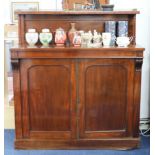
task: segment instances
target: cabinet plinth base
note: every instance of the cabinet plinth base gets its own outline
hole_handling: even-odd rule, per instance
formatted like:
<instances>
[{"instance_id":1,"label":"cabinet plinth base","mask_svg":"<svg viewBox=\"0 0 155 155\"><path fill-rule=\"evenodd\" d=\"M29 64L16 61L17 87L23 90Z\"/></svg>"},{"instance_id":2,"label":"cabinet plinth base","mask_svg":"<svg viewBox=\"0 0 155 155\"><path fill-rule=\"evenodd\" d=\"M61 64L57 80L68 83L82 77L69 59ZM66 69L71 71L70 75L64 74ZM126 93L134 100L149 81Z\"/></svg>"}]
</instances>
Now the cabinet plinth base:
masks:
<instances>
[{"instance_id":1,"label":"cabinet plinth base","mask_svg":"<svg viewBox=\"0 0 155 155\"><path fill-rule=\"evenodd\" d=\"M49 140L31 139L25 139L15 140L15 149L52 149L109 149L122 150L133 149L139 147L140 142L140 138L124 138L120 139L111 139L93 140L73 140L69 141L59 140Z\"/></svg>"}]
</instances>

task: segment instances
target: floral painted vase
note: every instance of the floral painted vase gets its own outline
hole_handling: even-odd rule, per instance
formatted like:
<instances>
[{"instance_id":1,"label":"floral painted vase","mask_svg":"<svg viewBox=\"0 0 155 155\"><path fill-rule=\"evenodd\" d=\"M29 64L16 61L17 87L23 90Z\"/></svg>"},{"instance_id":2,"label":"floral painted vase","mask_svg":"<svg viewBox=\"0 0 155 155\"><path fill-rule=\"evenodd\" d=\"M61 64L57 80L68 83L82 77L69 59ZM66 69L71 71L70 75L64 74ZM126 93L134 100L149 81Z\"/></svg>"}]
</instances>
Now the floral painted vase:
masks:
<instances>
[{"instance_id":1,"label":"floral painted vase","mask_svg":"<svg viewBox=\"0 0 155 155\"><path fill-rule=\"evenodd\" d=\"M38 34L35 29L28 29L28 31L25 35L26 42L27 42L29 46L34 46L38 41Z\"/></svg>"},{"instance_id":2,"label":"floral painted vase","mask_svg":"<svg viewBox=\"0 0 155 155\"><path fill-rule=\"evenodd\" d=\"M65 43L67 38L65 31L61 28L57 28L59 29L56 29L55 36L55 40L56 46L64 46Z\"/></svg>"},{"instance_id":3,"label":"floral painted vase","mask_svg":"<svg viewBox=\"0 0 155 155\"><path fill-rule=\"evenodd\" d=\"M75 23L71 23L71 28L68 33L69 40L71 45L75 45L73 43L74 36L76 35L77 30L75 28Z\"/></svg>"},{"instance_id":4,"label":"floral painted vase","mask_svg":"<svg viewBox=\"0 0 155 155\"><path fill-rule=\"evenodd\" d=\"M49 29L42 29L42 31L39 36L40 42L41 42L43 46L49 46L49 44L52 40L52 34Z\"/></svg>"}]
</instances>

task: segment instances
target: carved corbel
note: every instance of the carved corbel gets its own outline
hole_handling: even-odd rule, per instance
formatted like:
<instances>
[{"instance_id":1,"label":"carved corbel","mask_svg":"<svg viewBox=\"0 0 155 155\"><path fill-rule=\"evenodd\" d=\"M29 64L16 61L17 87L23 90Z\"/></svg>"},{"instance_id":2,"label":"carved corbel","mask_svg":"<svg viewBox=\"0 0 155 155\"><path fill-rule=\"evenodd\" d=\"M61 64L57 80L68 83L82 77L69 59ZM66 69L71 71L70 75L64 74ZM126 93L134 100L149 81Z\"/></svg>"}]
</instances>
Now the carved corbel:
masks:
<instances>
[{"instance_id":1,"label":"carved corbel","mask_svg":"<svg viewBox=\"0 0 155 155\"><path fill-rule=\"evenodd\" d=\"M135 61L135 70L137 71L141 71L142 66L143 62L143 59L141 58L137 58Z\"/></svg>"},{"instance_id":2,"label":"carved corbel","mask_svg":"<svg viewBox=\"0 0 155 155\"><path fill-rule=\"evenodd\" d=\"M19 67L19 59L11 59L11 62L13 69L18 69Z\"/></svg>"}]
</instances>

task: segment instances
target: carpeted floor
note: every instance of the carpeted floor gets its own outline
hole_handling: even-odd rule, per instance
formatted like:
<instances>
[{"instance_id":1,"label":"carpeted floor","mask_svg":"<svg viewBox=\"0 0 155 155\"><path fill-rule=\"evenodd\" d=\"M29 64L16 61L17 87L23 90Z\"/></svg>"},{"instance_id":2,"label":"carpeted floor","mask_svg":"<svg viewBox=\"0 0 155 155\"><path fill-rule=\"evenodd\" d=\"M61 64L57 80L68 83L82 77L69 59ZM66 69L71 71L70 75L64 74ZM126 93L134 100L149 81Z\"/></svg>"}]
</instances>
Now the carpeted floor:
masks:
<instances>
[{"instance_id":1,"label":"carpeted floor","mask_svg":"<svg viewBox=\"0 0 155 155\"><path fill-rule=\"evenodd\" d=\"M4 133L5 143L4 141L5 150L5 154L3 155L149 155L150 153L150 138L148 137L142 137L141 140L141 147L138 149L131 150L125 151L106 150L16 150L15 151L13 142L14 140L14 130L5 130Z\"/></svg>"}]
</instances>

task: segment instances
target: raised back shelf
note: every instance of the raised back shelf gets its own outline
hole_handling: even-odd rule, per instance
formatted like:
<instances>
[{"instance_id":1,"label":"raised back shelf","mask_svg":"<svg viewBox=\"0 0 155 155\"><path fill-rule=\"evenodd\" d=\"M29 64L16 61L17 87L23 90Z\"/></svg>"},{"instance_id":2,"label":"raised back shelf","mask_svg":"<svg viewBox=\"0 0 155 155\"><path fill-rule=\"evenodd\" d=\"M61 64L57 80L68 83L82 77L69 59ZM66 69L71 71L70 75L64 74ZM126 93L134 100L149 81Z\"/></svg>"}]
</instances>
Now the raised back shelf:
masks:
<instances>
[{"instance_id":1,"label":"raised back shelf","mask_svg":"<svg viewBox=\"0 0 155 155\"><path fill-rule=\"evenodd\" d=\"M108 21L112 20L117 21L125 20L129 22L129 27L128 25L129 33L129 38L130 36L134 37L134 38L131 44L136 44L135 40L136 22L136 14L139 14L139 11L114 11L110 12L96 11L36 11L34 12L18 12L19 16L19 44L21 45L25 45L26 43L25 38L25 34L29 28L35 28L37 32L42 32L40 31L44 28L49 28L52 33L54 33L56 29L60 27L64 29L66 32L69 31L70 27L70 23L75 22L76 24L76 29L78 30L82 30L87 31L96 29L99 32L104 32L104 21Z\"/></svg>"}]
</instances>

